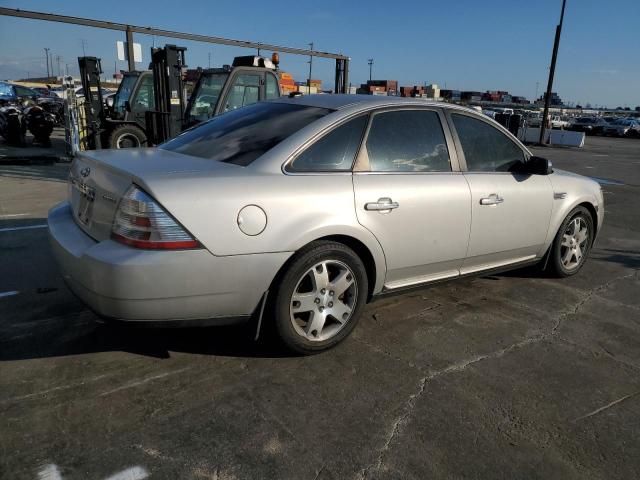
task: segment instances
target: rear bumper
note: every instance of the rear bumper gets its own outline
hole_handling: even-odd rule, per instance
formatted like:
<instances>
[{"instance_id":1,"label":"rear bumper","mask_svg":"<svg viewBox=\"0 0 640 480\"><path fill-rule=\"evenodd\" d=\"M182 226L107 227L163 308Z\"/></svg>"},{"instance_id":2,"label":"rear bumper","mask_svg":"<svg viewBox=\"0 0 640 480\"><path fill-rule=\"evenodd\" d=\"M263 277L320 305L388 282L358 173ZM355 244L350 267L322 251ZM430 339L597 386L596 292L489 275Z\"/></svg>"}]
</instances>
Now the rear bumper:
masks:
<instances>
[{"instance_id":1,"label":"rear bumper","mask_svg":"<svg viewBox=\"0 0 640 480\"><path fill-rule=\"evenodd\" d=\"M51 209L48 217L49 235L54 255L66 282L74 293L99 315L113 319L143 321L171 321L208 319L209 324L228 324L248 320L279 269L290 256L290 252L216 257L205 249L173 251L151 251L132 248L110 240L96 241L84 233L75 223L68 203L64 202Z\"/></svg>"}]
</instances>

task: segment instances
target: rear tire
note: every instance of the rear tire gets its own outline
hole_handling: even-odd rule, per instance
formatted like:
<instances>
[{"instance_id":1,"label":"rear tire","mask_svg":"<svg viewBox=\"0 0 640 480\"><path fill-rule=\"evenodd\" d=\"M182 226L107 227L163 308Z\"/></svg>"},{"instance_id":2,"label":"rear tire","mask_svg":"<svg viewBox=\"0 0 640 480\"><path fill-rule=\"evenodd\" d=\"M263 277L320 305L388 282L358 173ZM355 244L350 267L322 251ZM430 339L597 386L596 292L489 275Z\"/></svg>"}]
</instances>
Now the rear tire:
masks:
<instances>
[{"instance_id":1,"label":"rear tire","mask_svg":"<svg viewBox=\"0 0 640 480\"><path fill-rule=\"evenodd\" d=\"M116 127L111 133L108 140L109 148L114 149L133 148L147 147L147 138L145 133L141 128L134 125L127 125L129 124Z\"/></svg>"},{"instance_id":2,"label":"rear tire","mask_svg":"<svg viewBox=\"0 0 640 480\"><path fill-rule=\"evenodd\" d=\"M318 241L310 244L295 255L282 275L279 279L274 304L274 320L277 334L287 348L299 354L309 355L332 348L348 336L355 327L366 303L368 292L368 281L365 267L362 261L355 252L343 244L330 241Z\"/></svg>"},{"instance_id":3,"label":"rear tire","mask_svg":"<svg viewBox=\"0 0 640 480\"><path fill-rule=\"evenodd\" d=\"M569 213L561 225L557 233L550 250L547 271L554 276L562 278L574 275L579 272L585 262L590 251L593 242L594 228L594 221L589 211L584 207L578 206Z\"/></svg>"}]
</instances>

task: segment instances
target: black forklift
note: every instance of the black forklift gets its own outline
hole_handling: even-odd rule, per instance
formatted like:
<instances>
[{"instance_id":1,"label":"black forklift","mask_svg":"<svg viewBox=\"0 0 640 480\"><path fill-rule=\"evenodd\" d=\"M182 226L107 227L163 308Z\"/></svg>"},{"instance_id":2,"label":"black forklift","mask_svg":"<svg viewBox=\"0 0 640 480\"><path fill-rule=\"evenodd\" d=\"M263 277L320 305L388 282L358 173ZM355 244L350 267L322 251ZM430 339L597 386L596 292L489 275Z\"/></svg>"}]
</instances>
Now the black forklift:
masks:
<instances>
[{"instance_id":1,"label":"black forklift","mask_svg":"<svg viewBox=\"0 0 640 480\"><path fill-rule=\"evenodd\" d=\"M188 128L219 114L261 101L276 98L281 95L277 73L278 57L275 53L271 60L256 56L246 56L236 57L231 66L226 65L221 68L212 68L202 70L187 104L184 120L184 127Z\"/></svg>"},{"instance_id":2,"label":"black forklift","mask_svg":"<svg viewBox=\"0 0 640 480\"><path fill-rule=\"evenodd\" d=\"M152 48L150 70L126 72L111 104L105 108L101 97L92 100L87 97L87 123L93 126L89 129L96 138L87 143L92 148L132 148L156 145L174 137L183 130L221 113L263 100L280 97L280 89L277 73L278 57L275 53L271 60L254 56L236 57L232 65L226 65L222 68L198 69L199 74L188 102L185 98L184 74L186 66L184 59L185 48L167 44L164 48ZM79 63L85 91L97 91L100 96L99 76L101 72L99 59L95 62L87 62L85 57L79 57Z\"/></svg>"}]
</instances>

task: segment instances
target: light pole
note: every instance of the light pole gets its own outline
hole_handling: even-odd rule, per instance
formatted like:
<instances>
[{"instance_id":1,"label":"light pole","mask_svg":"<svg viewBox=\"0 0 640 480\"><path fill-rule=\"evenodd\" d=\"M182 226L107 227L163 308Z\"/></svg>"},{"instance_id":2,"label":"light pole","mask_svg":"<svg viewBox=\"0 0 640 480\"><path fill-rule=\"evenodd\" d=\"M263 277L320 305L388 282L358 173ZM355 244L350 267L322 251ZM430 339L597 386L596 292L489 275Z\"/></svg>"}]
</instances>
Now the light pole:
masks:
<instances>
[{"instance_id":1,"label":"light pole","mask_svg":"<svg viewBox=\"0 0 640 480\"><path fill-rule=\"evenodd\" d=\"M370 74L369 77L370 82L372 79L372 68L374 61L373 57L368 59L369 71Z\"/></svg>"},{"instance_id":2,"label":"light pole","mask_svg":"<svg viewBox=\"0 0 640 480\"><path fill-rule=\"evenodd\" d=\"M539 140L539 144L543 144L546 124L549 108L553 84L556 62L562 28L565 9L566 4L566 0L563 0L559 24L557 25L554 43L551 63L547 88L545 96L545 103L544 107Z\"/></svg>"},{"instance_id":3,"label":"light pole","mask_svg":"<svg viewBox=\"0 0 640 480\"><path fill-rule=\"evenodd\" d=\"M57 67L58 72L58 76L61 76L61 62L62 58L60 55L56 55Z\"/></svg>"},{"instance_id":4,"label":"light pole","mask_svg":"<svg viewBox=\"0 0 640 480\"><path fill-rule=\"evenodd\" d=\"M311 92L310 87L311 89L312 68L313 56L311 53L309 61L309 69L308 88L308 94L312 93ZM314 43L312 42L308 44L310 47L311 52L313 52L314 47Z\"/></svg>"},{"instance_id":5,"label":"light pole","mask_svg":"<svg viewBox=\"0 0 640 480\"><path fill-rule=\"evenodd\" d=\"M50 77L49 62L49 51L50 49L45 47L44 50L45 50L46 58L47 77L48 78Z\"/></svg>"}]
</instances>

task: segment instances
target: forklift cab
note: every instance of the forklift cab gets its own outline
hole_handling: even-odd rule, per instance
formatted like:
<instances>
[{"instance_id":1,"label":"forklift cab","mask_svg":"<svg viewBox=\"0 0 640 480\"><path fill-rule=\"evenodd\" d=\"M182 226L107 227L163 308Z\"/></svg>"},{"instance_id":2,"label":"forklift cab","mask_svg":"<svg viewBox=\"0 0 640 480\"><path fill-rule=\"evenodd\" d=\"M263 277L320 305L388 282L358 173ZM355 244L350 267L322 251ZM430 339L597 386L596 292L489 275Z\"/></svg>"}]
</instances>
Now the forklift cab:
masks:
<instances>
[{"instance_id":1,"label":"forklift cab","mask_svg":"<svg viewBox=\"0 0 640 480\"><path fill-rule=\"evenodd\" d=\"M112 120L135 123L139 125L141 128L145 128L145 111L154 109L154 85L153 76L151 71L134 71L125 73L117 91L114 97L113 105L109 116Z\"/></svg>"},{"instance_id":2,"label":"forklift cab","mask_svg":"<svg viewBox=\"0 0 640 480\"><path fill-rule=\"evenodd\" d=\"M185 127L189 127L207 120L212 117L231 110L260 101L276 98L280 96L279 82L272 63L261 57L247 56L249 57L236 57L232 66L227 65L222 68L215 68L203 70L190 97L185 114Z\"/></svg>"}]
</instances>

